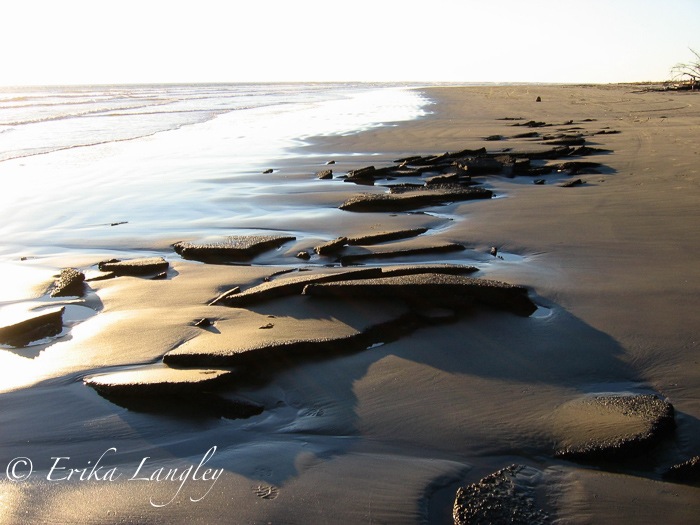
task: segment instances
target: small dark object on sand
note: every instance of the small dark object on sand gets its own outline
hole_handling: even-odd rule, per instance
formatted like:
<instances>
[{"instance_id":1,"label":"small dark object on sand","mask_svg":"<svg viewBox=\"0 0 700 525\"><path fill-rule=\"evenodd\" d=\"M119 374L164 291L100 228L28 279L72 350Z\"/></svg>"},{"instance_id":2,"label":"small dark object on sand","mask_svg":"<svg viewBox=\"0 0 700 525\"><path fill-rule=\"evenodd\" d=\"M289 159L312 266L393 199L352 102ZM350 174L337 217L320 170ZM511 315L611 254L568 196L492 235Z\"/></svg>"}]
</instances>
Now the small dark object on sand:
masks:
<instances>
[{"instance_id":1,"label":"small dark object on sand","mask_svg":"<svg viewBox=\"0 0 700 525\"><path fill-rule=\"evenodd\" d=\"M542 100L540 96L539 95L536 99L536 102L542 102Z\"/></svg>"},{"instance_id":2,"label":"small dark object on sand","mask_svg":"<svg viewBox=\"0 0 700 525\"><path fill-rule=\"evenodd\" d=\"M297 258L304 260L308 260L312 257L311 256L308 251L303 250L303 251L298 252L296 255Z\"/></svg>"},{"instance_id":3,"label":"small dark object on sand","mask_svg":"<svg viewBox=\"0 0 700 525\"><path fill-rule=\"evenodd\" d=\"M263 171L263 174L269 174L273 173L273 169L265 169L267 170Z\"/></svg>"}]
</instances>

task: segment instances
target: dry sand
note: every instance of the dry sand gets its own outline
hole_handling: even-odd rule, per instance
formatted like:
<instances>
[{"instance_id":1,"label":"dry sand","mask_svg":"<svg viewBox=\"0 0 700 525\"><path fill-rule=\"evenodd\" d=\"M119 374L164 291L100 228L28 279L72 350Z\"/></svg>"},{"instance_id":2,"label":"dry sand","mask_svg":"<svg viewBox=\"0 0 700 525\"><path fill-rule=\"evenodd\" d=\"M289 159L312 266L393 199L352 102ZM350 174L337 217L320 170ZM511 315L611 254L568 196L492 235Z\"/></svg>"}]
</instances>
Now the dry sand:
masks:
<instances>
[{"instance_id":1,"label":"dry sand","mask_svg":"<svg viewBox=\"0 0 700 525\"><path fill-rule=\"evenodd\" d=\"M509 136L529 130L500 119L512 116L558 124L573 120L587 130L615 129L621 133L591 137L590 142L615 152L586 158L606 164L601 173L576 175L586 183L569 189L554 183L533 186L531 178L488 177L486 184L500 198L428 208L429 215L329 213L295 225L297 230L314 232L255 262L279 265L299 252L340 236L428 226L433 241L463 243L467 252L412 259L416 261L477 263L481 276L529 286L532 298L547 309L529 318L483 309L453 324L422 328L401 339L357 354L269 366L228 393L265 406L263 414L243 421L136 412L117 407L81 383L84 376L132 365L158 362L166 352L183 345L203 348L218 335L190 325L195 318L212 317L232 340L270 321L281 329L302 317L319 333L351 333L372 321L372 303L335 305L279 300L245 311L206 304L231 286L251 287L279 269L271 266L214 266L181 260L172 253L168 280L152 281L128 277L92 283L88 302L101 312L73 328L70 338L34 356L4 355L6 393L0 396L3 462L19 456L34 458L36 474L29 482L0 481L0 523L38 522L107 523L449 523L456 489L515 462L543 472L537 482L538 500L557 523L692 523L700 513L700 488L661 481L663 470L700 453L700 325L700 174L698 170L700 107L695 93L639 92L635 86L508 86L429 88L432 114L419 120L347 136L316 139L279 171L301 180L321 169L322 163L305 155L310 152L335 161L334 173L370 165L383 166L400 157L474 148L528 148L526 140L484 141L491 134ZM562 408L590 393L656 393L675 405L677 429L640 462L584 465L554 458ZM179 484L128 479L145 455L159 466L197 464L213 445L218 449L207 465L225 471L214 484L190 480L168 506L153 507L171 500ZM124 476L114 481L48 481L46 477L55 456L67 456L73 468L84 467L112 446L119 450L117 465ZM314 180L320 192L291 198L330 211L362 186ZM54 261L55 267L95 265L99 259ZM487 254L493 245L503 254L503 261ZM423 245L423 236L401 245Z\"/></svg>"}]
</instances>

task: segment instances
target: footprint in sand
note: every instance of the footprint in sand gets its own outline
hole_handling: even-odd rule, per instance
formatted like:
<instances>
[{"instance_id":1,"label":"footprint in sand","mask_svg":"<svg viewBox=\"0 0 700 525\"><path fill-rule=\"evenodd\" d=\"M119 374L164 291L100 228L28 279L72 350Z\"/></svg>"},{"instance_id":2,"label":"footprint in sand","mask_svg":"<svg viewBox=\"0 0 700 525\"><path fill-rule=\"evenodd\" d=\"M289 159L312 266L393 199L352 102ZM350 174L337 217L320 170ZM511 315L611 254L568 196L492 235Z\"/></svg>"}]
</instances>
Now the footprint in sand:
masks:
<instances>
[{"instance_id":1,"label":"footprint in sand","mask_svg":"<svg viewBox=\"0 0 700 525\"><path fill-rule=\"evenodd\" d=\"M256 496L262 499L273 500L277 498L279 494L279 490L276 486L272 485L258 485L252 489Z\"/></svg>"}]
</instances>

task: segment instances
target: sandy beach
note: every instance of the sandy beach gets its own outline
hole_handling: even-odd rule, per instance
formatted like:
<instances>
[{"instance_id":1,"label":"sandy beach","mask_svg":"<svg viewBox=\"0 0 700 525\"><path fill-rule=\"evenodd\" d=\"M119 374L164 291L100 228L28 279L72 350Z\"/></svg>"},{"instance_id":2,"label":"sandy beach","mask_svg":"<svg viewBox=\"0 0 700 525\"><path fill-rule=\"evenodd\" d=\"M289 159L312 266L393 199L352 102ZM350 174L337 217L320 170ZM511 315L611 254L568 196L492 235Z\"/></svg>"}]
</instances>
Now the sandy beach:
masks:
<instances>
[{"instance_id":1,"label":"sandy beach","mask_svg":"<svg viewBox=\"0 0 700 525\"><path fill-rule=\"evenodd\" d=\"M358 133L311 138L294 155L269 161L285 193L260 193L256 201L273 208L276 198L299 206L294 215L273 214L221 226L294 237L234 265L178 256L172 243L213 241L175 233L131 242L150 257L163 257L169 266L158 279L129 274L99 281L98 263L115 255L108 250L30 258L7 266L5 298L66 307L64 326L71 332L55 344L2 352L1 451L0 523L455 523L454 507L457 491L513 464L521 466L511 477L516 487L504 500L520 504L524 494L534 523L693 523L700 514L699 484L665 479L668 469L700 455L700 181L698 149L700 110L697 93L654 91L635 85L565 86L428 87L420 90L432 103L427 116ZM434 155L482 148L493 156L527 152L528 169L559 166L541 175L515 173L516 160L498 160L511 171L479 172L484 160L457 169L461 185L492 191L492 198L449 199L411 209L365 212L338 209L360 193L385 193L383 185L403 182L398 175L378 176L368 184L354 184L339 178L364 167L397 167L397 159L421 157L406 166L440 162ZM85 297L46 300L56 274L69 266L86 272ZM647 407L619 406L610 397L671 403L671 423L652 420ZM536 157L574 135L594 150L584 156ZM109 397L128 370L147 381L154 369L153 391L136 383L131 396ZM211 379L228 378L215 388L196 386L202 378L158 379L172 369L191 368ZM471 290L463 302L450 295L473 285L496 289L497 301ZM412 231L393 241L349 240L373 234ZM184 470L193 467L184 478L158 479L156 468ZM524 313L506 301L521 300L520 289L538 310ZM21 478L25 462L12 471L13 457L32 459L31 478ZM275 290L275 283L298 278L292 292ZM429 170L402 180L414 184L436 174ZM379 267L378 273L350 277L343 272ZM431 271L408 275L408 266L431 265ZM327 254L314 248L344 236ZM574 171L564 161L597 163ZM229 415L241 407L257 410L240 418ZM325 168L334 171L328 181L316 175ZM645 434L628 445L618 439ZM242 290L211 304L236 286ZM104 469L89 476L99 459ZM413 293L419 284L431 293Z\"/></svg>"}]
</instances>

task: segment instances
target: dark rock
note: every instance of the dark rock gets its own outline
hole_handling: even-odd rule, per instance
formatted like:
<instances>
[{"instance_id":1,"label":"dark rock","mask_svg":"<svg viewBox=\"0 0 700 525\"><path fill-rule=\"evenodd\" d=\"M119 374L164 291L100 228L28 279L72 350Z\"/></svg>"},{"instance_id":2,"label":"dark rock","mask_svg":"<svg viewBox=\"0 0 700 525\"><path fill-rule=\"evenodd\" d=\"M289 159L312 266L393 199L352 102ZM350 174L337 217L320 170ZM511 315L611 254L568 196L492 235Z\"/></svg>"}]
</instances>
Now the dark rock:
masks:
<instances>
[{"instance_id":1,"label":"dark rock","mask_svg":"<svg viewBox=\"0 0 700 525\"><path fill-rule=\"evenodd\" d=\"M558 145L573 146L577 146L585 144L585 138L580 136L572 137L565 136L565 137L558 138L547 140L546 145Z\"/></svg>"},{"instance_id":2,"label":"dark rock","mask_svg":"<svg viewBox=\"0 0 700 525\"><path fill-rule=\"evenodd\" d=\"M542 100L540 96L539 95L536 99L536 102L542 102Z\"/></svg>"},{"instance_id":3,"label":"dark rock","mask_svg":"<svg viewBox=\"0 0 700 525\"><path fill-rule=\"evenodd\" d=\"M18 322L0 327L0 344L6 344L15 347L23 347L30 343L30 342L57 335L62 331L63 327L62 316L66 308L62 307L44 313L40 313Z\"/></svg>"},{"instance_id":4,"label":"dark rock","mask_svg":"<svg viewBox=\"0 0 700 525\"><path fill-rule=\"evenodd\" d=\"M264 174L269 174L273 173L274 170L272 169L267 169L262 172Z\"/></svg>"},{"instance_id":5,"label":"dark rock","mask_svg":"<svg viewBox=\"0 0 700 525\"><path fill-rule=\"evenodd\" d=\"M83 273L73 268L67 268L62 270L59 276L54 283L54 287L51 293L51 297L55 297L76 296L81 297L84 293L84 285L85 277Z\"/></svg>"},{"instance_id":6,"label":"dark rock","mask_svg":"<svg viewBox=\"0 0 700 525\"><path fill-rule=\"evenodd\" d=\"M371 245L389 241L398 240L415 237L427 232L428 228L416 228L414 229L402 230L369 234L347 238L347 245Z\"/></svg>"},{"instance_id":7,"label":"dark rock","mask_svg":"<svg viewBox=\"0 0 700 525\"><path fill-rule=\"evenodd\" d=\"M561 172L565 171L573 175L582 172L593 173L597 173L597 168L601 168L602 164L596 162L576 161L570 161L562 163L553 166L556 170Z\"/></svg>"},{"instance_id":8,"label":"dark rock","mask_svg":"<svg viewBox=\"0 0 700 525\"><path fill-rule=\"evenodd\" d=\"M700 483L700 454L682 463L672 466L664 473L663 477L668 480L682 483L695 484Z\"/></svg>"},{"instance_id":9,"label":"dark rock","mask_svg":"<svg viewBox=\"0 0 700 525\"><path fill-rule=\"evenodd\" d=\"M272 323L267 323L267 324L260 326L259 329L270 329L274 327L274 324Z\"/></svg>"},{"instance_id":10,"label":"dark rock","mask_svg":"<svg viewBox=\"0 0 700 525\"><path fill-rule=\"evenodd\" d=\"M332 179L333 175L333 171L330 169L326 170L323 170L316 173L316 178L321 180Z\"/></svg>"},{"instance_id":11,"label":"dark rock","mask_svg":"<svg viewBox=\"0 0 700 525\"><path fill-rule=\"evenodd\" d=\"M279 279L252 287L238 294L225 293L213 300L209 305L218 305L234 307L241 307L285 296L301 294L306 284L317 282L329 282L335 280L343 280L378 276L382 274L380 268L368 268L366 269L351 270L335 273L313 274L303 275L289 278Z\"/></svg>"},{"instance_id":12,"label":"dark rock","mask_svg":"<svg viewBox=\"0 0 700 525\"><path fill-rule=\"evenodd\" d=\"M167 279L167 272L161 272L151 277L152 280L162 280Z\"/></svg>"},{"instance_id":13,"label":"dark rock","mask_svg":"<svg viewBox=\"0 0 700 525\"><path fill-rule=\"evenodd\" d=\"M307 285L302 292L306 295L317 296L377 298L396 298L415 304L455 308L462 308L471 306L476 302L500 309L504 309L523 316L529 316L537 309L536 305L530 300L524 287L493 280L477 279L462 276L430 273L391 277L385 277L328 283L316 283Z\"/></svg>"},{"instance_id":14,"label":"dark rock","mask_svg":"<svg viewBox=\"0 0 700 525\"><path fill-rule=\"evenodd\" d=\"M212 323L210 319L206 318L202 318L195 321L194 323L194 327L205 328L212 326Z\"/></svg>"},{"instance_id":15,"label":"dark rock","mask_svg":"<svg viewBox=\"0 0 700 525\"><path fill-rule=\"evenodd\" d=\"M544 122L538 121L531 121L533 120L523 123L517 122L519 123L513 124L511 125L514 126L521 126L533 128L549 126L552 124L548 124Z\"/></svg>"},{"instance_id":16,"label":"dark rock","mask_svg":"<svg viewBox=\"0 0 700 525\"><path fill-rule=\"evenodd\" d=\"M397 194L404 193L411 191L421 191L425 189L425 184L415 183L398 183L396 184L388 185L389 193L393 194Z\"/></svg>"},{"instance_id":17,"label":"dark rock","mask_svg":"<svg viewBox=\"0 0 700 525\"><path fill-rule=\"evenodd\" d=\"M536 176L549 175L556 169L552 166L542 166L540 167L532 167L527 171L526 175L534 177Z\"/></svg>"},{"instance_id":18,"label":"dark rock","mask_svg":"<svg viewBox=\"0 0 700 525\"><path fill-rule=\"evenodd\" d=\"M115 226L126 224L128 224L128 221L120 221L118 222L110 223L110 226L114 227Z\"/></svg>"},{"instance_id":19,"label":"dark rock","mask_svg":"<svg viewBox=\"0 0 700 525\"><path fill-rule=\"evenodd\" d=\"M584 184L584 182L580 179L573 179L560 184L560 187L571 187Z\"/></svg>"},{"instance_id":20,"label":"dark rock","mask_svg":"<svg viewBox=\"0 0 700 525\"><path fill-rule=\"evenodd\" d=\"M305 251L301 251L296 254L296 257L303 260L308 260L312 257L311 256L309 252L304 250Z\"/></svg>"},{"instance_id":21,"label":"dark rock","mask_svg":"<svg viewBox=\"0 0 700 525\"><path fill-rule=\"evenodd\" d=\"M440 187L403 193L398 195L392 194L380 194L376 193L355 195L343 203L339 208L347 211L362 212L382 212L403 211L453 202L475 199L491 198L493 194L490 190L479 188L466 188L456 185L449 188Z\"/></svg>"},{"instance_id":22,"label":"dark rock","mask_svg":"<svg viewBox=\"0 0 700 525\"><path fill-rule=\"evenodd\" d=\"M176 366L259 366L267 368L276 363L283 363L287 365L295 359L317 356L324 357L361 351L377 343L394 340L416 328L416 319L414 315L406 315L373 325L349 335L325 337L315 337L285 340L276 340L252 346L229 349L225 352L193 352L183 347L174 350L166 354L163 359L166 364Z\"/></svg>"},{"instance_id":23,"label":"dark rock","mask_svg":"<svg viewBox=\"0 0 700 525\"><path fill-rule=\"evenodd\" d=\"M457 183L459 180L459 176L455 173L450 174L444 174L426 178L425 181L426 185L430 186L438 184L446 184Z\"/></svg>"},{"instance_id":24,"label":"dark rock","mask_svg":"<svg viewBox=\"0 0 700 525\"><path fill-rule=\"evenodd\" d=\"M343 182L347 182L354 183L358 185L373 186L375 185L375 179L373 178L351 177L345 177L343 181Z\"/></svg>"},{"instance_id":25,"label":"dark rock","mask_svg":"<svg viewBox=\"0 0 700 525\"><path fill-rule=\"evenodd\" d=\"M498 255L498 251L497 247L493 246L494 247L491 247L489 252L490 254L490 255L494 256L494 257Z\"/></svg>"},{"instance_id":26,"label":"dark rock","mask_svg":"<svg viewBox=\"0 0 700 525\"><path fill-rule=\"evenodd\" d=\"M355 264L370 259L380 259L395 258L426 254L447 253L457 251L461 251L465 249L463 245L455 243L444 243L424 247L403 249L390 251L378 252L371 252L356 254L345 255L339 258L341 265L344 266Z\"/></svg>"},{"instance_id":27,"label":"dark rock","mask_svg":"<svg viewBox=\"0 0 700 525\"><path fill-rule=\"evenodd\" d=\"M231 373L229 370L197 369L181 369L164 366L145 366L128 370L98 375L85 379L84 382L99 392L108 395L123 397L134 396L163 396L200 391L205 387L210 388L226 381Z\"/></svg>"},{"instance_id":28,"label":"dark rock","mask_svg":"<svg viewBox=\"0 0 700 525\"><path fill-rule=\"evenodd\" d=\"M315 247L314 250L318 255L328 255L336 253L342 249L347 243L347 237L340 237Z\"/></svg>"},{"instance_id":29,"label":"dark rock","mask_svg":"<svg viewBox=\"0 0 700 525\"><path fill-rule=\"evenodd\" d=\"M557 159L571 156L574 150L568 146L554 146L549 149L524 153L509 153L514 156L521 156L533 159Z\"/></svg>"},{"instance_id":30,"label":"dark rock","mask_svg":"<svg viewBox=\"0 0 700 525\"><path fill-rule=\"evenodd\" d=\"M246 418L259 414L263 411L263 407L245 400L224 398L210 391L231 380L231 372L227 370L215 370L171 369L167 367L143 367L145 368L88 378L84 382L93 388L102 396L112 402L127 409L140 412L167 413L189 417L221 417L231 419Z\"/></svg>"},{"instance_id":31,"label":"dark rock","mask_svg":"<svg viewBox=\"0 0 700 525\"><path fill-rule=\"evenodd\" d=\"M466 149L450 154L446 154L448 159L454 159L468 157L476 157L483 156L487 154L487 149L483 147L476 149Z\"/></svg>"},{"instance_id":32,"label":"dark rock","mask_svg":"<svg viewBox=\"0 0 700 525\"><path fill-rule=\"evenodd\" d=\"M499 141L504 140L505 136L504 138L502 135L491 135L483 138L486 141Z\"/></svg>"},{"instance_id":33,"label":"dark rock","mask_svg":"<svg viewBox=\"0 0 700 525\"><path fill-rule=\"evenodd\" d=\"M497 174L501 172L504 166L501 162L494 158L484 157L467 157L456 161L456 165L470 175Z\"/></svg>"},{"instance_id":34,"label":"dark rock","mask_svg":"<svg viewBox=\"0 0 700 525\"><path fill-rule=\"evenodd\" d=\"M584 156L600 154L610 153L611 150L586 146L581 146L571 150L568 156Z\"/></svg>"},{"instance_id":35,"label":"dark rock","mask_svg":"<svg viewBox=\"0 0 700 525\"><path fill-rule=\"evenodd\" d=\"M473 266L453 264L419 264L415 265L407 265L388 267L383 267L381 277L390 277L430 273L441 274L460 275L472 273L479 271L479 269Z\"/></svg>"},{"instance_id":36,"label":"dark rock","mask_svg":"<svg viewBox=\"0 0 700 525\"><path fill-rule=\"evenodd\" d=\"M543 525L551 522L548 515L541 509L536 506L534 500L535 493L533 480L539 478L539 472L532 468L520 465L513 465L484 477L480 481L458 489L453 507L453 519L455 525L475 525L507 524L520 525Z\"/></svg>"},{"instance_id":37,"label":"dark rock","mask_svg":"<svg viewBox=\"0 0 700 525\"><path fill-rule=\"evenodd\" d=\"M540 133L536 132L527 132L525 133L517 134L512 137L513 138L538 138Z\"/></svg>"},{"instance_id":38,"label":"dark rock","mask_svg":"<svg viewBox=\"0 0 700 525\"><path fill-rule=\"evenodd\" d=\"M179 242L173 245L174 250L185 259L191 259L206 262L229 262L249 260L261 253L279 247L285 243L297 239L293 236L275 235L236 235L227 237L224 241L216 243L196 244L185 242Z\"/></svg>"},{"instance_id":39,"label":"dark rock","mask_svg":"<svg viewBox=\"0 0 700 525\"><path fill-rule=\"evenodd\" d=\"M368 179L373 179L375 175L376 170L374 166L370 166L362 168L356 170L352 170L348 172L347 176L350 178Z\"/></svg>"},{"instance_id":40,"label":"dark rock","mask_svg":"<svg viewBox=\"0 0 700 525\"><path fill-rule=\"evenodd\" d=\"M334 165L336 163L335 160L330 160L326 162L326 165Z\"/></svg>"},{"instance_id":41,"label":"dark rock","mask_svg":"<svg viewBox=\"0 0 700 525\"><path fill-rule=\"evenodd\" d=\"M518 159L516 158L512 165L512 171L515 175L526 174L528 173L531 167L531 162L529 158L522 158Z\"/></svg>"},{"instance_id":42,"label":"dark rock","mask_svg":"<svg viewBox=\"0 0 700 525\"><path fill-rule=\"evenodd\" d=\"M165 271L169 268L169 263L161 257L146 258L125 260L124 261L116 259L100 262L98 265L99 270L105 272L112 272L118 276L140 276L158 273Z\"/></svg>"},{"instance_id":43,"label":"dark rock","mask_svg":"<svg viewBox=\"0 0 700 525\"><path fill-rule=\"evenodd\" d=\"M544 180L546 179L535 179L533 182L534 184L539 185L544 185L546 181Z\"/></svg>"},{"instance_id":44,"label":"dark rock","mask_svg":"<svg viewBox=\"0 0 700 525\"><path fill-rule=\"evenodd\" d=\"M590 396L565 404L555 412L555 431L558 443L555 452L556 457L585 461L598 460L611 461L625 459L642 454L658 443L662 437L672 432L675 427L674 408L670 403L650 394L639 395L608 395Z\"/></svg>"}]
</instances>

